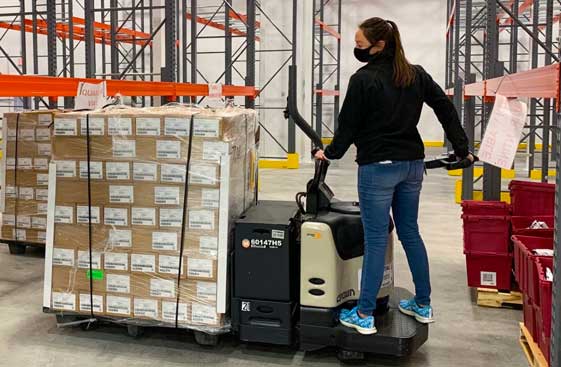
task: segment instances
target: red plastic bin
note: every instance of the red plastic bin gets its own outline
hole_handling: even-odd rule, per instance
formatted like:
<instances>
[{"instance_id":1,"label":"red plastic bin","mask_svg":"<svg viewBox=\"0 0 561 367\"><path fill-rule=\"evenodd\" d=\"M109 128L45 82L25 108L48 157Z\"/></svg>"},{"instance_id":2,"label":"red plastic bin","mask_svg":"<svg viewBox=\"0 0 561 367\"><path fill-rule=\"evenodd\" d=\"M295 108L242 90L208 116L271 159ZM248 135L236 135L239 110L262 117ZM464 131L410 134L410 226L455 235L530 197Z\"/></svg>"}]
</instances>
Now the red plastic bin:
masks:
<instances>
[{"instance_id":1,"label":"red plastic bin","mask_svg":"<svg viewBox=\"0 0 561 367\"><path fill-rule=\"evenodd\" d=\"M541 305L540 290L540 279L538 269L538 261L543 260L552 259L552 256L533 256L528 259L528 268L527 266L528 274L528 278L527 286L528 284L527 295L531 298L534 305L539 306Z\"/></svg>"},{"instance_id":2,"label":"red plastic bin","mask_svg":"<svg viewBox=\"0 0 561 367\"><path fill-rule=\"evenodd\" d=\"M508 255L510 252L510 216L488 216L462 215L464 234L464 252L475 254Z\"/></svg>"},{"instance_id":3,"label":"red plastic bin","mask_svg":"<svg viewBox=\"0 0 561 367\"><path fill-rule=\"evenodd\" d=\"M546 278L546 268L550 268L553 272L553 258L540 258L537 262L537 268L539 276L539 291L541 303L540 305L541 315L543 323L541 332L543 332L543 336L547 338L551 338L552 312L552 281L548 281Z\"/></svg>"},{"instance_id":4,"label":"red plastic bin","mask_svg":"<svg viewBox=\"0 0 561 367\"><path fill-rule=\"evenodd\" d=\"M547 216L554 215L555 187L554 184L531 182L514 180L510 182L509 187L511 198L512 215L517 216L522 216L543 215Z\"/></svg>"},{"instance_id":5,"label":"red plastic bin","mask_svg":"<svg viewBox=\"0 0 561 367\"><path fill-rule=\"evenodd\" d=\"M550 359L550 348L551 338L549 337L545 337L545 336L539 339L538 345L544 356L547 362L549 363Z\"/></svg>"},{"instance_id":6,"label":"red plastic bin","mask_svg":"<svg viewBox=\"0 0 561 367\"><path fill-rule=\"evenodd\" d=\"M520 235L540 237L553 237L554 225L554 216L512 216L511 221L512 235ZM545 229L531 229L529 228L535 220L541 221L546 223L549 228Z\"/></svg>"},{"instance_id":7,"label":"red plastic bin","mask_svg":"<svg viewBox=\"0 0 561 367\"><path fill-rule=\"evenodd\" d=\"M501 290L511 290L511 284L512 255L482 254L466 253L466 262L468 286L478 288L491 288Z\"/></svg>"},{"instance_id":8,"label":"red plastic bin","mask_svg":"<svg viewBox=\"0 0 561 367\"><path fill-rule=\"evenodd\" d=\"M530 299L527 295L523 294L523 310L524 324L534 339L536 341L537 334L536 315L536 311Z\"/></svg>"},{"instance_id":9,"label":"red plastic bin","mask_svg":"<svg viewBox=\"0 0 561 367\"><path fill-rule=\"evenodd\" d=\"M528 268L533 265L533 256L532 251L536 249L553 249L553 239L545 237L521 236L511 236L514 244L514 261L515 279L523 292L528 292L529 272Z\"/></svg>"},{"instance_id":10,"label":"red plastic bin","mask_svg":"<svg viewBox=\"0 0 561 367\"><path fill-rule=\"evenodd\" d=\"M510 215L511 208L509 204L504 202L498 201L485 201L467 200L463 200L461 204L462 208L463 215L491 215L506 216Z\"/></svg>"}]
</instances>

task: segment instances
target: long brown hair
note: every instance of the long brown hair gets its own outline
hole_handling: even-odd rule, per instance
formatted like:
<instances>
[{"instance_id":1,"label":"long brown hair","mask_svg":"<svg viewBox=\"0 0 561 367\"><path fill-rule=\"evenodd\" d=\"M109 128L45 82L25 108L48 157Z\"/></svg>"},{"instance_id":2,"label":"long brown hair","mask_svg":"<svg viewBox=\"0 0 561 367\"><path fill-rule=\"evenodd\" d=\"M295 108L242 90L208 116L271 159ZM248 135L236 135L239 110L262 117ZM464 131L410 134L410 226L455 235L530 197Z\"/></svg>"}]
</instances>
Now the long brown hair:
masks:
<instances>
[{"instance_id":1,"label":"long brown hair","mask_svg":"<svg viewBox=\"0 0 561 367\"><path fill-rule=\"evenodd\" d=\"M368 41L373 45L380 41L385 41L385 46L384 51L390 52L394 52L394 81L397 87L406 87L411 85L415 79L415 68L410 64L405 55L398 27L394 21L386 20L377 17L373 17L362 22L359 27L363 32Z\"/></svg>"}]
</instances>

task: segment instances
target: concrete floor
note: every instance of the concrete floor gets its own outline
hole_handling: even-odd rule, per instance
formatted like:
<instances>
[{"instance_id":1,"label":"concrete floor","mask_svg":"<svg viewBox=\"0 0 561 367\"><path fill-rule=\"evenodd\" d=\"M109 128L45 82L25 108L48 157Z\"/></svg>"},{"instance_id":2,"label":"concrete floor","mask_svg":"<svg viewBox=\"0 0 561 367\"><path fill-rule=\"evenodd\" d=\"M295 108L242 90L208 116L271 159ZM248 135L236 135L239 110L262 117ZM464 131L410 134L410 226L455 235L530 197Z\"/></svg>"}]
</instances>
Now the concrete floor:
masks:
<instances>
[{"instance_id":1,"label":"concrete floor","mask_svg":"<svg viewBox=\"0 0 561 367\"><path fill-rule=\"evenodd\" d=\"M326 366L339 364L332 350L306 354L283 348L239 344L227 336L217 349L205 349L196 345L191 334L166 330L149 331L140 340L127 337L124 327L105 326L93 331L84 332L78 328L57 328L54 316L41 313L42 293L43 255L40 250L29 251L25 256L9 256L8 247L0 244L0 360L0 366L50 367L93 366L173 366L196 365L223 366ZM420 224L430 257L436 323L430 327L430 340L413 356L405 360L371 357L365 365L372 366L493 366L497 367L524 366L526 362L518 343L518 323L522 316L521 311L481 308L473 305L471 292L466 286L466 277L459 206L454 203L454 179L441 172L429 172L424 185ZM292 200L296 190L303 190L312 173L311 166L295 171L261 171L262 199ZM344 161L334 163L328 175L328 182L339 199L356 200L356 168L349 153ZM411 279L402 249L398 246L396 250L396 285L412 289ZM428 153L437 154L437 149Z\"/></svg>"}]
</instances>

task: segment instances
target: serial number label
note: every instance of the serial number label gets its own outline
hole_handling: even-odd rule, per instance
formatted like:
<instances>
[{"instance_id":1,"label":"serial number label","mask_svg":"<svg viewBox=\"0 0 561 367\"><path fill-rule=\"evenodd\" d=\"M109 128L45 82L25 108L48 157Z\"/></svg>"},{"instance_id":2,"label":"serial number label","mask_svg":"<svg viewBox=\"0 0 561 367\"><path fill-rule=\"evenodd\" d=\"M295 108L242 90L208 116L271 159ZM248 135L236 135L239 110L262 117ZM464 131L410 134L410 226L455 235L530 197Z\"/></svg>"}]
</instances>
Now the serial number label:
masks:
<instances>
[{"instance_id":1,"label":"serial number label","mask_svg":"<svg viewBox=\"0 0 561 367\"><path fill-rule=\"evenodd\" d=\"M253 248L278 248L282 246L283 245L283 241L279 240L263 239L251 239L250 241L252 249Z\"/></svg>"}]
</instances>

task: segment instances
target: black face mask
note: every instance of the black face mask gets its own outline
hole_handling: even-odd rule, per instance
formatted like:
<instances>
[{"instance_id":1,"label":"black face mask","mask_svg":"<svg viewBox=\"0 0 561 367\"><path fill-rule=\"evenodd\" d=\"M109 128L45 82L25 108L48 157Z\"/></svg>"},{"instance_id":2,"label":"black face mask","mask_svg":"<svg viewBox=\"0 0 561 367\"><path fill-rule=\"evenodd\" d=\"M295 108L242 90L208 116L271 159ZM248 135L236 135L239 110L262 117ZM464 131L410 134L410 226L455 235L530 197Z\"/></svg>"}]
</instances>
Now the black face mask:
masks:
<instances>
[{"instance_id":1,"label":"black face mask","mask_svg":"<svg viewBox=\"0 0 561 367\"><path fill-rule=\"evenodd\" d=\"M373 44L369 47L364 49L358 48L354 48L354 55L357 60L364 63L369 62L372 56L375 56L370 54L370 50L375 46Z\"/></svg>"}]
</instances>

